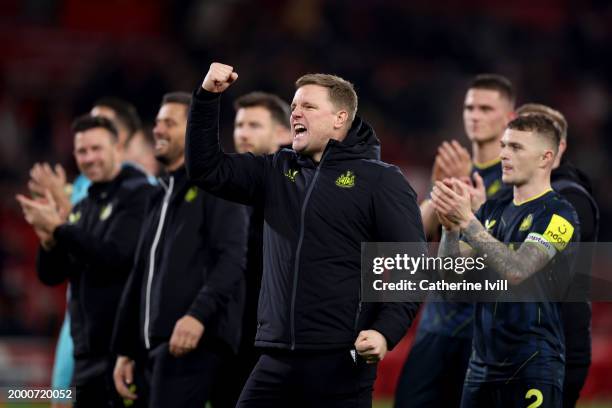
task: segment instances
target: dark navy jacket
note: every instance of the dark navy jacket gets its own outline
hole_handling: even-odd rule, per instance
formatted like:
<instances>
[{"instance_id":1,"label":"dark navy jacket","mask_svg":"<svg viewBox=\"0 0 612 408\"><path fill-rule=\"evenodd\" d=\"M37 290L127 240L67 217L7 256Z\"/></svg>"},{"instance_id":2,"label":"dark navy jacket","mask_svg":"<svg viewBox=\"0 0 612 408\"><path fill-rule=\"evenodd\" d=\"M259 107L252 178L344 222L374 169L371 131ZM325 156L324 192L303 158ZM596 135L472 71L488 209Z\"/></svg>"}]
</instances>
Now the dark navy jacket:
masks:
<instances>
[{"instance_id":1,"label":"dark navy jacket","mask_svg":"<svg viewBox=\"0 0 612 408\"><path fill-rule=\"evenodd\" d=\"M351 348L360 330L373 329L383 333L390 349L402 338L417 312L418 303L360 303L360 281L361 242L425 242L424 233L415 194L398 168L380 161L380 144L372 128L357 117L343 142L330 140L319 164L289 149L283 149L273 155L227 154L221 150L218 139L220 96L197 89L190 111L186 143L186 165L189 176L198 185L210 192L226 199L264 208L264 270L258 310L257 346L287 349L334 349Z\"/></svg>"}]
</instances>

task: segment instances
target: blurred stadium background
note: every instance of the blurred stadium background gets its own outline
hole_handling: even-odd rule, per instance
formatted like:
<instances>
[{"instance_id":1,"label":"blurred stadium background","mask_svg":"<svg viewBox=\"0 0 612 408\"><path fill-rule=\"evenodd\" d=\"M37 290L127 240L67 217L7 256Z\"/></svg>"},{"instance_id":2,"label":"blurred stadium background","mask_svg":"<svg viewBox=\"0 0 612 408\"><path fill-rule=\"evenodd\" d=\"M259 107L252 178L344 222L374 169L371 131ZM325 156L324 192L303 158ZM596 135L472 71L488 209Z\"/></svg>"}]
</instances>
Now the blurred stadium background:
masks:
<instances>
[{"instance_id":1,"label":"blurred stadium background","mask_svg":"<svg viewBox=\"0 0 612 408\"><path fill-rule=\"evenodd\" d=\"M29 167L37 160L63 164L75 176L76 168L72 158L71 118L89 110L93 100L103 96L118 96L135 103L145 123L150 127L163 93L173 90L192 90L214 60L233 65L241 77L224 98L224 143L231 150L232 109L230 99L254 89L275 92L290 101L294 80L305 72L331 72L355 82L360 98L360 114L373 124L383 144L383 159L399 165L422 198L429 187L429 174L438 143L454 137L467 146L461 120L463 98L468 79L479 72L498 72L511 78L518 91L518 102L541 102L555 107L567 116L569 127L569 158L591 177L601 212L600 241L612 242L612 137L612 3L608 0L590 1L518 0L511 2L478 0L416 1L300 0L251 2L244 0L177 1L161 0L3 0L0 9L0 192L0 386L44 385L49 382L55 338L63 317L65 287L50 289L37 282L34 266L37 239L21 216L14 194L25 190ZM599 302L593 306L593 362L581 406L612 406L612 305ZM411 335L381 364L376 391L378 406L389 406L397 376L411 341Z\"/></svg>"}]
</instances>

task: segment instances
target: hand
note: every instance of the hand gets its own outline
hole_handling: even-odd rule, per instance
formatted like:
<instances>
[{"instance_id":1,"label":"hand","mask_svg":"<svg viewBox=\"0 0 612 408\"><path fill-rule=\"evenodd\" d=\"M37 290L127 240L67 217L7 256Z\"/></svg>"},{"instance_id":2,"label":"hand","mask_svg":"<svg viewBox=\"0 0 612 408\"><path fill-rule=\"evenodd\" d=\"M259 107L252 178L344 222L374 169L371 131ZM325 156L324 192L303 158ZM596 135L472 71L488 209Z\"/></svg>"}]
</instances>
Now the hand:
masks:
<instances>
[{"instance_id":1,"label":"hand","mask_svg":"<svg viewBox=\"0 0 612 408\"><path fill-rule=\"evenodd\" d=\"M51 236L52 236L56 228L64 222L59 213L55 202L49 190L45 190L45 196L46 200L39 199L35 200L30 199L22 195L17 195L16 198L21 205L26 221L36 229L41 230Z\"/></svg>"},{"instance_id":2,"label":"hand","mask_svg":"<svg viewBox=\"0 0 612 408\"><path fill-rule=\"evenodd\" d=\"M442 182L436 182L432 192L432 201L437 212L448 219L451 223L458 224L460 228L464 229L474 217L471 206L471 198L464 183L456 178L451 179L446 179Z\"/></svg>"},{"instance_id":3,"label":"hand","mask_svg":"<svg viewBox=\"0 0 612 408\"><path fill-rule=\"evenodd\" d=\"M437 181L441 181L446 178L449 177L442 169L442 161L441 157L437 154L435 158L434 163L432 170L432 183L435 183Z\"/></svg>"},{"instance_id":4,"label":"hand","mask_svg":"<svg viewBox=\"0 0 612 408\"><path fill-rule=\"evenodd\" d=\"M468 193L470 194L472 211L475 213L486 200L486 191L483 179L477 172L474 172L472 176L472 181L468 178L462 178L467 188Z\"/></svg>"},{"instance_id":5,"label":"hand","mask_svg":"<svg viewBox=\"0 0 612 408\"><path fill-rule=\"evenodd\" d=\"M34 230L35 233L39 239L40 243L44 250L48 251L52 249L55 244L55 241L52 234L42 229L35 227Z\"/></svg>"},{"instance_id":6,"label":"hand","mask_svg":"<svg viewBox=\"0 0 612 408\"><path fill-rule=\"evenodd\" d=\"M176 357L180 357L186 354L196 348L204 332L205 328L203 324L197 319L189 315L185 315L176 322L169 344L169 350L172 355Z\"/></svg>"},{"instance_id":7,"label":"hand","mask_svg":"<svg viewBox=\"0 0 612 408\"><path fill-rule=\"evenodd\" d=\"M472 161L469 152L455 140L452 140L451 143L443 142L438 148L438 153L434 165L434 169L432 177L433 181L440 181L444 178L455 177L459 178L464 177L469 177L472 167Z\"/></svg>"},{"instance_id":8,"label":"hand","mask_svg":"<svg viewBox=\"0 0 612 408\"><path fill-rule=\"evenodd\" d=\"M53 170L48 163L36 163L30 171L30 180L28 183L28 187L33 196L45 196L45 190L49 190L58 206L62 219L66 219L71 210L71 205L69 196L66 190L67 185L66 178L66 174L63 168L60 164L56 164Z\"/></svg>"},{"instance_id":9,"label":"hand","mask_svg":"<svg viewBox=\"0 0 612 408\"><path fill-rule=\"evenodd\" d=\"M454 223L449 219L436 210L435 213L439 222L445 230L450 231L455 231L455 232L460 230L460 228L458 224Z\"/></svg>"},{"instance_id":10,"label":"hand","mask_svg":"<svg viewBox=\"0 0 612 408\"><path fill-rule=\"evenodd\" d=\"M231 84L237 80L238 74L234 72L232 66L214 62L210 66L209 70L202 84L202 88L209 92L220 93L226 90Z\"/></svg>"},{"instance_id":11,"label":"hand","mask_svg":"<svg viewBox=\"0 0 612 408\"><path fill-rule=\"evenodd\" d=\"M360 332L354 344L356 350L359 355L366 360L367 364L375 364L383 359L387 351L387 342L384 336L376 330L365 330Z\"/></svg>"},{"instance_id":12,"label":"hand","mask_svg":"<svg viewBox=\"0 0 612 408\"><path fill-rule=\"evenodd\" d=\"M127 387L132 384L134 380L134 361L125 356L118 356L113 373L113 379L116 390L122 397L133 401L139 397Z\"/></svg>"}]
</instances>

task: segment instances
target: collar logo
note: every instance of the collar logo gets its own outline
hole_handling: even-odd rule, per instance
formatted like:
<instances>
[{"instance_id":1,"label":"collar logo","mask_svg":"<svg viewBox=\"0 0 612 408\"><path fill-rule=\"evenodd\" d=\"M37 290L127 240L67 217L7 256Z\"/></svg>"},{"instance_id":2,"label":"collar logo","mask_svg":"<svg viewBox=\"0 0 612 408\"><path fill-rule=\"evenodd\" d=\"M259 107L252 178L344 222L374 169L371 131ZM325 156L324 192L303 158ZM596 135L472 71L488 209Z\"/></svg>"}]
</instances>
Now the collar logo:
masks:
<instances>
[{"instance_id":1,"label":"collar logo","mask_svg":"<svg viewBox=\"0 0 612 408\"><path fill-rule=\"evenodd\" d=\"M101 221L105 221L106 220L110 217L112 213L113 207L111 203L110 203L105 206L104 206L100 212L100 213L99 217Z\"/></svg>"},{"instance_id":2,"label":"collar logo","mask_svg":"<svg viewBox=\"0 0 612 408\"><path fill-rule=\"evenodd\" d=\"M533 218L533 214L529 214L528 216L523 219L520 225L519 230L520 231L526 231L532 226Z\"/></svg>"},{"instance_id":3,"label":"collar logo","mask_svg":"<svg viewBox=\"0 0 612 408\"><path fill-rule=\"evenodd\" d=\"M485 228L490 231L494 226L496 224L496 220L492 220L488 219L485 222Z\"/></svg>"},{"instance_id":4,"label":"collar logo","mask_svg":"<svg viewBox=\"0 0 612 408\"><path fill-rule=\"evenodd\" d=\"M284 174L290 181L295 183L297 175L298 175L298 170L288 169Z\"/></svg>"},{"instance_id":5,"label":"collar logo","mask_svg":"<svg viewBox=\"0 0 612 408\"><path fill-rule=\"evenodd\" d=\"M196 198L198 194L198 190L197 187L193 186L195 187L191 187L186 193L184 198L186 202L190 203L194 201Z\"/></svg>"},{"instance_id":6,"label":"collar logo","mask_svg":"<svg viewBox=\"0 0 612 408\"><path fill-rule=\"evenodd\" d=\"M345 188L350 188L354 187L355 183L355 175L352 171L348 170L337 178L335 183L338 187Z\"/></svg>"},{"instance_id":7,"label":"collar logo","mask_svg":"<svg viewBox=\"0 0 612 408\"><path fill-rule=\"evenodd\" d=\"M76 213L70 213L68 219L68 223L71 224L75 224L80 220L81 216L81 211L77 211Z\"/></svg>"}]
</instances>

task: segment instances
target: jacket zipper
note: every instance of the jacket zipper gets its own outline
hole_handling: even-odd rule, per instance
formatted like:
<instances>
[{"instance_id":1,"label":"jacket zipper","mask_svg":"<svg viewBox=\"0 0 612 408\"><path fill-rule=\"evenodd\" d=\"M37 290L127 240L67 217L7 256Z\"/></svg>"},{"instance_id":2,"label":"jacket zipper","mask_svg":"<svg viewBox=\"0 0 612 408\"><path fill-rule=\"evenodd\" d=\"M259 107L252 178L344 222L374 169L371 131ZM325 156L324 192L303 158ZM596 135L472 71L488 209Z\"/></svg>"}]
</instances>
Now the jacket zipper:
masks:
<instances>
[{"instance_id":1,"label":"jacket zipper","mask_svg":"<svg viewBox=\"0 0 612 408\"><path fill-rule=\"evenodd\" d=\"M159 221L154 239L149 256L149 267L147 281L145 303L144 337L146 349L150 349L149 327L150 325L150 302L152 282L154 273L155 263L155 255L161 236L169 202L172 192L174 184L174 178L172 175L169 180L169 187L167 187L162 206ZM165 187L164 183L160 182L161 186Z\"/></svg>"},{"instance_id":2,"label":"jacket zipper","mask_svg":"<svg viewBox=\"0 0 612 408\"><path fill-rule=\"evenodd\" d=\"M296 256L294 266L294 274L291 303L290 320L291 340L291 350L295 350L295 305L296 299L299 268L299 263L303 241L304 231L304 224L306 208L320 171L328 152L327 150L323 155L314 175L313 179L308 189L301 209L300 230L299 238L296 250Z\"/></svg>"}]
</instances>

